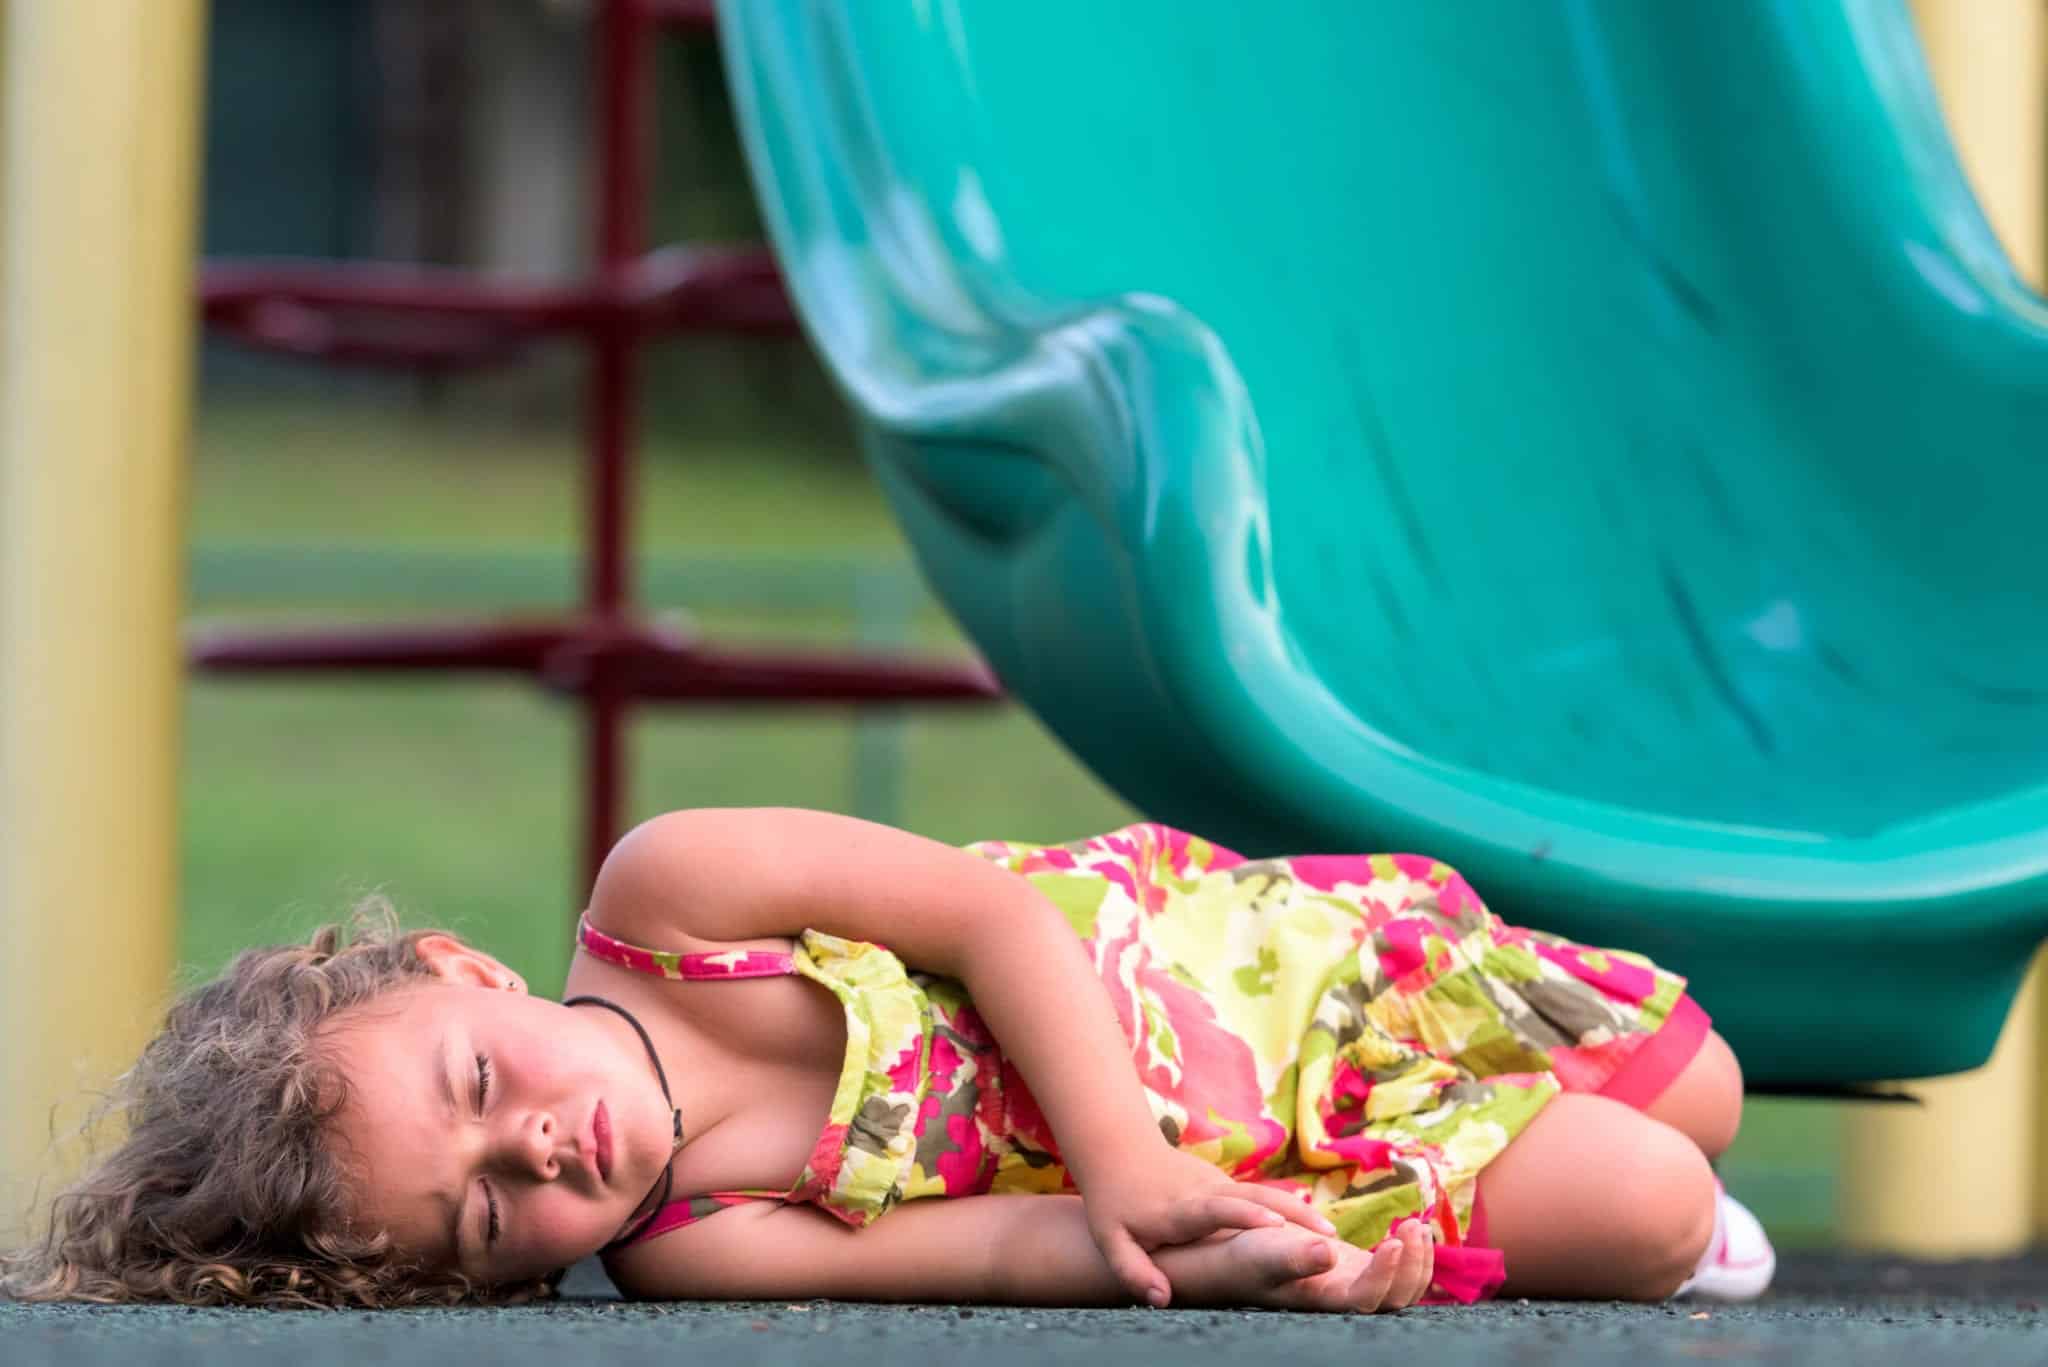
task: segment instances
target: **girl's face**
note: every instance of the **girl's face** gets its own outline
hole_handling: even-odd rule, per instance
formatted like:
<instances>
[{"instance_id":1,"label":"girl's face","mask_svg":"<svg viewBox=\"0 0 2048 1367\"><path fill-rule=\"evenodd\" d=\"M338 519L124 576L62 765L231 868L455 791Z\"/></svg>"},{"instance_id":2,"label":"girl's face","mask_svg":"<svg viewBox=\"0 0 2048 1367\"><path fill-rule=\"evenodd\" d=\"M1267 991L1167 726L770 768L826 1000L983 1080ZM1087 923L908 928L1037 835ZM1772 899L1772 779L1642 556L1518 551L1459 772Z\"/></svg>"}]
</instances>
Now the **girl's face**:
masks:
<instances>
[{"instance_id":1,"label":"girl's face","mask_svg":"<svg viewBox=\"0 0 2048 1367\"><path fill-rule=\"evenodd\" d=\"M509 1284L541 1278L600 1249L626 1227L672 1157L672 1120L644 1047L626 1022L607 1011L574 1009L530 996L505 965L448 937L423 938L418 950L433 974L334 1021L325 1038L348 1078L347 1094L334 1126L341 1158L359 1176L353 1218L389 1233L399 1254L431 1271L458 1271L482 1283Z\"/></svg>"}]
</instances>

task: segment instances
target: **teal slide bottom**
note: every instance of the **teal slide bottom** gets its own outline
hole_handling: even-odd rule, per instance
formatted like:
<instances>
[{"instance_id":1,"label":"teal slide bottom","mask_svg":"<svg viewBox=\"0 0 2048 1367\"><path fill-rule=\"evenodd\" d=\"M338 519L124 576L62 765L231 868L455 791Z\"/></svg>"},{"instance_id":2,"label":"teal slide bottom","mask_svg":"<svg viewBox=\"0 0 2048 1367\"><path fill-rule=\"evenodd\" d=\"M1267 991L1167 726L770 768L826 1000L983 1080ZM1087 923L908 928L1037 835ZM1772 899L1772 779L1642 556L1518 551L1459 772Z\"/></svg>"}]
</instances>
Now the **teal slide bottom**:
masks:
<instances>
[{"instance_id":1,"label":"teal slide bottom","mask_svg":"<svg viewBox=\"0 0 2048 1367\"><path fill-rule=\"evenodd\" d=\"M2048 309L2015 278L1955 163L1905 9L1895 0L1648 6L1629 0L1457 4L1049 0L739 0L720 9L735 99L772 234L809 330L862 420L876 468L930 577L1005 681L1101 777L1149 814L1249 852L1419 850L1456 865L1505 918L1647 953L1685 974L1760 1086L1807 1086L1948 1073L1983 1061L2048 920L2048 606L2041 520L2048 497Z\"/></svg>"}]
</instances>

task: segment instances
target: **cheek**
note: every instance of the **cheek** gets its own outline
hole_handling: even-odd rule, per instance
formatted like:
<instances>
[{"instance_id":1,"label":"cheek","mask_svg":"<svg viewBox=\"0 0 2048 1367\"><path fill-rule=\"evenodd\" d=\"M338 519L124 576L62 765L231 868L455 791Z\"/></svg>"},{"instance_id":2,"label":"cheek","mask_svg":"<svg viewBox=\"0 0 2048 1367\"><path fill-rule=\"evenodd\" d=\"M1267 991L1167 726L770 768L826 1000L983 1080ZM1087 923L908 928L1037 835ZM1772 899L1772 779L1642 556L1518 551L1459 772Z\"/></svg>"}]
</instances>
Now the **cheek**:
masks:
<instances>
[{"instance_id":1,"label":"cheek","mask_svg":"<svg viewBox=\"0 0 2048 1367\"><path fill-rule=\"evenodd\" d=\"M574 1088L575 1067L561 1057L565 1052L559 1039L522 1021L517 1028L500 1030L492 1042L497 1064L502 1070L505 1078L519 1094L520 1104L554 1107L565 1101Z\"/></svg>"},{"instance_id":2,"label":"cheek","mask_svg":"<svg viewBox=\"0 0 2048 1367\"><path fill-rule=\"evenodd\" d=\"M503 1046L508 1055L507 1062L520 1076L550 1096L559 1098L573 1095L590 1087L612 1062L574 1029L561 1029L558 1022L525 1018L505 1034ZM566 1023L572 1027L583 1023L573 1021Z\"/></svg>"},{"instance_id":3,"label":"cheek","mask_svg":"<svg viewBox=\"0 0 2048 1367\"><path fill-rule=\"evenodd\" d=\"M522 1243L545 1272L596 1252L612 1236L624 1216L607 1213L600 1205L558 1187L535 1190L523 1205L522 1218L527 1227Z\"/></svg>"}]
</instances>

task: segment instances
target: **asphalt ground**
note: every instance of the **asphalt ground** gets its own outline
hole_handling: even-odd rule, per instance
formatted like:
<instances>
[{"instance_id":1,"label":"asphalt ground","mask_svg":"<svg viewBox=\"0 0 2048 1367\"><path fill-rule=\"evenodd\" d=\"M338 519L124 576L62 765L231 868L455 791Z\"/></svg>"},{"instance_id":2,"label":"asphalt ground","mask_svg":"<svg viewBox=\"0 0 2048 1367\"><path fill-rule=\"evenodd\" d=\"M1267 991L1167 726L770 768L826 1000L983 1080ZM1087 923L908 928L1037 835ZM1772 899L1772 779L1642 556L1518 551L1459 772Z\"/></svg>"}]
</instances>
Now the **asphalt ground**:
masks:
<instances>
[{"instance_id":1,"label":"asphalt ground","mask_svg":"<svg viewBox=\"0 0 2048 1367\"><path fill-rule=\"evenodd\" d=\"M1785 1257L1776 1287L1764 1301L1741 1307L1509 1301L1369 1317L1202 1311L1096 1311L934 1306L869 1306L830 1302L626 1305L580 1268L558 1301L524 1308L357 1313L194 1310L160 1307L0 1306L0 1363L5 1367L98 1366L325 1367L330 1364L448 1367L471 1363L542 1367L578 1362L787 1367L855 1363L961 1363L971 1367L1112 1363L1140 1367L1255 1367L1259 1364L1488 1364L1627 1364L1704 1359L1851 1367L1964 1360L1971 1367L2048 1361L2048 1254L1988 1262L1933 1264L1806 1254Z\"/></svg>"}]
</instances>

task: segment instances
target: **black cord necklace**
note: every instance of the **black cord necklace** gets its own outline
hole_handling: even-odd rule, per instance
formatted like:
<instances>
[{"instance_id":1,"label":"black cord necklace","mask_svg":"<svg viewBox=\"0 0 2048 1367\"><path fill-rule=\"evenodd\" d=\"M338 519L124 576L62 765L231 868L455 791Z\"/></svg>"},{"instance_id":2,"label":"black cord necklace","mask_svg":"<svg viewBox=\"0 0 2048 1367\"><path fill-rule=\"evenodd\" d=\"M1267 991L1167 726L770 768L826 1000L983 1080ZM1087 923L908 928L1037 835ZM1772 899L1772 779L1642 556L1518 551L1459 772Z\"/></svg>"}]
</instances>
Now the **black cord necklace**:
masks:
<instances>
[{"instance_id":1,"label":"black cord necklace","mask_svg":"<svg viewBox=\"0 0 2048 1367\"><path fill-rule=\"evenodd\" d=\"M685 1145L680 1110L674 1107L664 1069L648 1032L631 1012L616 1003L602 997L583 995L563 1000L563 1005L571 1007L586 1004L596 1005L619 1015L632 1027L642 1043L654 1068L665 1102L672 1111L673 1135L671 1158ZM652 1203L644 1217L599 1251L600 1257L628 1244L642 1232L668 1203L673 1181L672 1165L664 1164L662 1175L657 1184L660 1194ZM656 1188L650 1188L649 1197L653 1197ZM649 1199L643 1198L643 1206Z\"/></svg>"}]
</instances>

